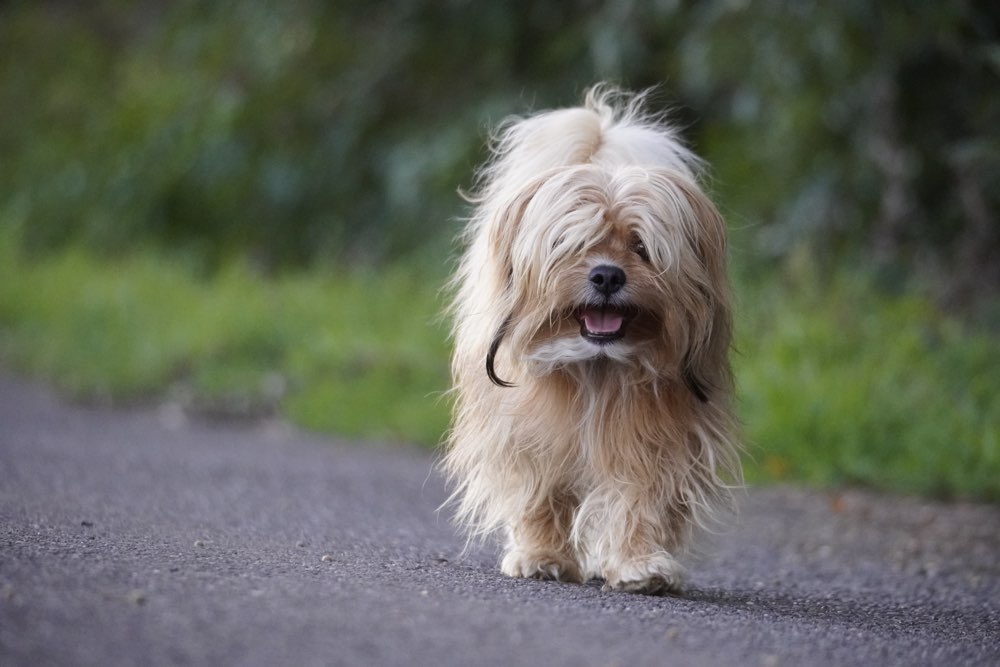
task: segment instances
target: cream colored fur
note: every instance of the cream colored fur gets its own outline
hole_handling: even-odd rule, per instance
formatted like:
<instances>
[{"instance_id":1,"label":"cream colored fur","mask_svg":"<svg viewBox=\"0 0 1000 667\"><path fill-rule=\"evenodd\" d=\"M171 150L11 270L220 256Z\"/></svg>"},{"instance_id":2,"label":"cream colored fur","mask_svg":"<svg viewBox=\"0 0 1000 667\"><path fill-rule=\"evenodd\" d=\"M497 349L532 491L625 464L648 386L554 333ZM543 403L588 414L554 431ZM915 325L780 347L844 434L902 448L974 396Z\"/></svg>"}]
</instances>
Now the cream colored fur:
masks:
<instances>
[{"instance_id":1,"label":"cream colored fur","mask_svg":"<svg viewBox=\"0 0 1000 667\"><path fill-rule=\"evenodd\" d=\"M653 593L679 590L683 573L677 559L695 528L707 528L732 501L731 489L740 479L729 354L731 326L724 220L697 184L699 160L679 143L671 127L641 111L642 98L599 87L589 93L584 107L553 111L509 122L495 137L492 158L481 171L466 234L466 250L455 277L453 373L456 409L443 466L453 483L456 517L475 537L505 531L508 545L500 567L507 575L577 581L603 578L608 588ZM598 343L582 323L584 309L598 303L628 315L621 339ZM599 265L619 267L627 278L623 288L609 297L597 293L589 276Z\"/></svg>"}]
</instances>

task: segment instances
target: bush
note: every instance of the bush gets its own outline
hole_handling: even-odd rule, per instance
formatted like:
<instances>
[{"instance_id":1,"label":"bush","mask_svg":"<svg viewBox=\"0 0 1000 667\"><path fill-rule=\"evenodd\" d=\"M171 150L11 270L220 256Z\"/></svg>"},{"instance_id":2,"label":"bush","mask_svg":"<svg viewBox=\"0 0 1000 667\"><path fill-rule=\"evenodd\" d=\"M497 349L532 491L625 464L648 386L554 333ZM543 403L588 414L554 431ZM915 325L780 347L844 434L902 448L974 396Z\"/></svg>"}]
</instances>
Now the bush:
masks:
<instances>
[{"instance_id":1,"label":"bush","mask_svg":"<svg viewBox=\"0 0 1000 667\"><path fill-rule=\"evenodd\" d=\"M125 5L109 1L93 3L7 3L0 11L0 142L4 220L22 220L25 241L39 249L78 239L108 252L153 241L212 259L249 252L264 267L319 261L369 265L405 256L442 257L462 209L454 188L466 184L481 155L483 129L511 112L576 102L584 86L608 78L631 88L662 85L699 150L715 165L715 187L738 227L751 229L742 261L768 266L806 247L827 266L877 260L886 276L921 275L953 304L985 295L1000 281L1000 228L1000 104L990 92L1000 86L998 8L982 3L734 3L718 0L694 3L517 2L486 6L464 2L193 2Z\"/></svg>"}]
</instances>

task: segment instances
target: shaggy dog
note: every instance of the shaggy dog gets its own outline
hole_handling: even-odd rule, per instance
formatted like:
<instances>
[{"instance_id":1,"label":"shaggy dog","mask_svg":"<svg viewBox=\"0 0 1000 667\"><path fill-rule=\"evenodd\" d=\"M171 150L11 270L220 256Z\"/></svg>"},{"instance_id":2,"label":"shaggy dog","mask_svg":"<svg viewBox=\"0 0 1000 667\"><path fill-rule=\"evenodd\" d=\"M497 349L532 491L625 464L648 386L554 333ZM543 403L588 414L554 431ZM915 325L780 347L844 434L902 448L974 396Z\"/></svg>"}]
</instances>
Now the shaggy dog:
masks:
<instances>
[{"instance_id":1,"label":"shaggy dog","mask_svg":"<svg viewBox=\"0 0 1000 667\"><path fill-rule=\"evenodd\" d=\"M443 467L452 481L457 519L477 537L503 529L508 538L500 569L507 575L576 582L603 578L605 588L654 594L679 591L683 572L676 558L696 528L706 528L732 502L731 485L740 481L730 364L731 319L724 219L696 183L699 161L661 119L642 112L643 99L597 86L588 93L585 105L509 121L494 137L491 160L480 170L465 238L466 248L454 279L454 419Z\"/></svg>"}]
</instances>

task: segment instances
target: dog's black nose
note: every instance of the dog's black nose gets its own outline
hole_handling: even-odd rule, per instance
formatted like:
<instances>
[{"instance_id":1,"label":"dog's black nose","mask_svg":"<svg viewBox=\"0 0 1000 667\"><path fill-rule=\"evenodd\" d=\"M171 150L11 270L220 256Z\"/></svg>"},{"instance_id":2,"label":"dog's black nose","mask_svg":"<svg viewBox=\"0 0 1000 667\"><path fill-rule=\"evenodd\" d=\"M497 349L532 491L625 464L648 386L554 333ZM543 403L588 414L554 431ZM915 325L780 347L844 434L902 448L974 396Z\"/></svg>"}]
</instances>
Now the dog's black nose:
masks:
<instances>
[{"instance_id":1,"label":"dog's black nose","mask_svg":"<svg viewBox=\"0 0 1000 667\"><path fill-rule=\"evenodd\" d=\"M589 275L589 280L598 291L606 296L610 296L620 290L626 284L626 274L621 268L611 265L604 264L596 266L592 269Z\"/></svg>"}]
</instances>

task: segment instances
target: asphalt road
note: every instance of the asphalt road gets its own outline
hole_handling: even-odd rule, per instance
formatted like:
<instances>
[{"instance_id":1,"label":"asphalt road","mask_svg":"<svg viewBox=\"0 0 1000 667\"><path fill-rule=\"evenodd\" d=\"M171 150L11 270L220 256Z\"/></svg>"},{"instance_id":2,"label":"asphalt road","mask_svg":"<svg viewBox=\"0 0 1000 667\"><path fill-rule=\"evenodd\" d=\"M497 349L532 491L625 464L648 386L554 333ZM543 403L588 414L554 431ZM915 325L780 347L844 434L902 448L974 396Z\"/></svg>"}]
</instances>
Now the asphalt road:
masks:
<instances>
[{"instance_id":1,"label":"asphalt road","mask_svg":"<svg viewBox=\"0 0 1000 667\"><path fill-rule=\"evenodd\" d=\"M248 424L191 422L173 408L116 410L71 406L36 385L0 374L0 665L546 665L923 665L1000 664L1000 507L942 504L857 492L819 493L787 488L749 491L739 521L691 571L690 588L684 596L659 598L601 591L599 587L507 579L498 572L496 548L486 545L463 552L463 541L437 509L445 494L429 454L412 448L351 444L305 435L278 423Z\"/></svg>"}]
</instances>

